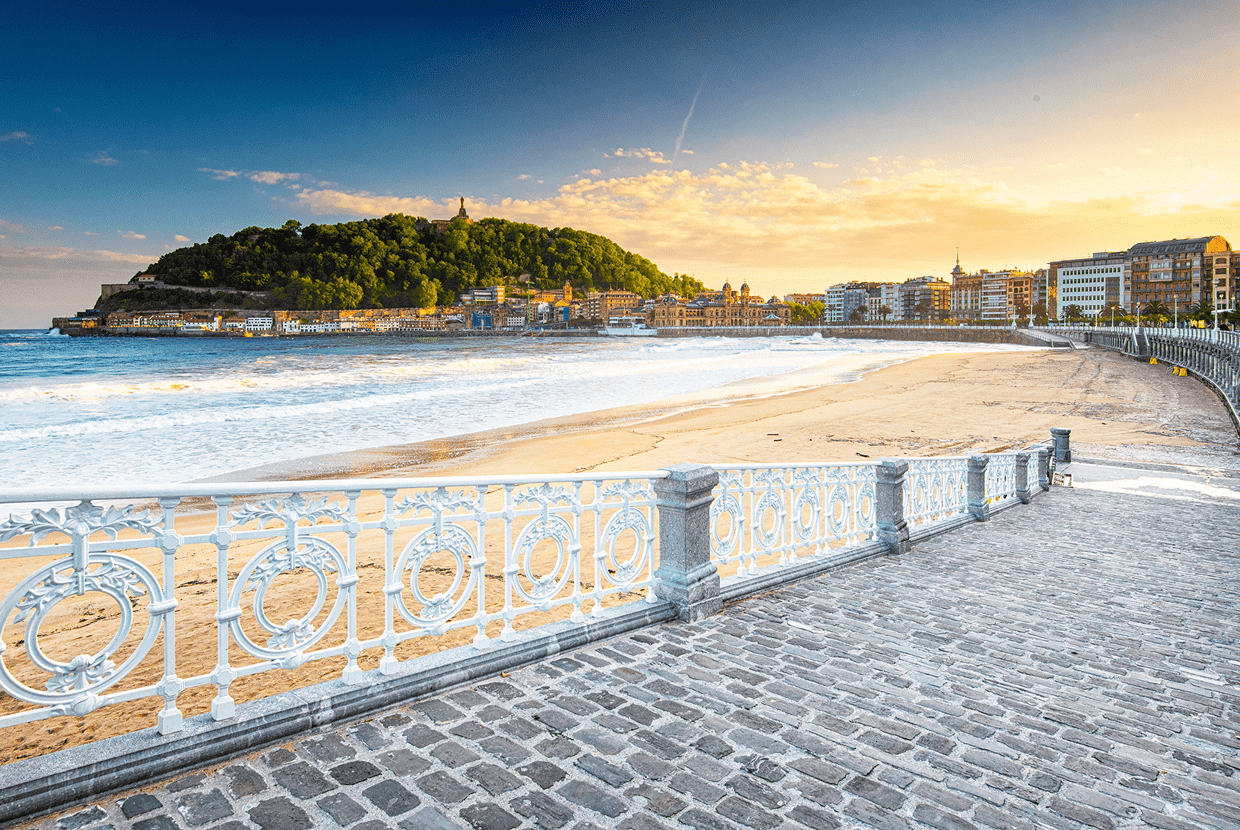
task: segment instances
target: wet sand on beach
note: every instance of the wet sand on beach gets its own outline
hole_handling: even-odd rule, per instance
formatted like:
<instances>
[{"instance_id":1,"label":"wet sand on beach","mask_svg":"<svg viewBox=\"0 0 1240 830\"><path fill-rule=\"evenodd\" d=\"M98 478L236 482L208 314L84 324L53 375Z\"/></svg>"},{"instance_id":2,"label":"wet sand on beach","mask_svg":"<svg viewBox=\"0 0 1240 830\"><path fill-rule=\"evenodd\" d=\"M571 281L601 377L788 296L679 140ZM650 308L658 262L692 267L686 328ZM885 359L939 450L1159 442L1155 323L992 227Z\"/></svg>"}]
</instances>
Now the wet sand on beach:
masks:
<instances>
[{"instance_id":1,"label":"wet sand on beach","mask_svg":"<svg viewBox=\"0 0 1240 830\"><path fill-rule=\"evenodd\" d=\"M676 463L795 463L849 461L900 455L932 456L1004 450L1047 439L1051 426L1071 428L1075 455L1240 470L1236 433L1220 400L1198 380L1172 376L1169 366L1149 366L1100 349L972 353L930 356L874 370L855 382L816 386L777 395L760 380L651 405L542 421L519 427L409 445L378 448L241 471L227 477L231 481L304 480L320 478L484 476L650 470ZM215 546L199 545L179 551L176 632L179 677L210 673L216 661ZM0 730L0 764L154 725L159 701L151 697L102 709L83 718L63 717ZM61 603L40 632L40 642L60 659L95 652L115 629L116 605L96 599L91 605ZM340 659L240 679L230 690L238 702L292 689L340 675ZM371 632L384 630L381 590L359 598L359 629ZM468 642L472 629L448 637L415 639L401 657ZM208 686L183 693L178 702L186 717L207 711L215 689ZM214 518L209 512L188 510L177 516L178 533L206 533ZM0 576L0 597L8 593L40 560L15 560ZM382 554L359 548L359 569L365 582L382 582ZM133 676L134 686L155 681L160 674L159 643ZM266 542L234 543L230 576ZM294 591L285 606L271 609L274 620L299 613ZM23 634L19 625L4 630L12 659ZM382 508L377 495L364 497L359 509L372 515ZM159 551L134 556L159 572ZM0 694L0 714L26 709ZM362 668L372 668L376 658L363 654Z\"/></svg>"}]
</instances>

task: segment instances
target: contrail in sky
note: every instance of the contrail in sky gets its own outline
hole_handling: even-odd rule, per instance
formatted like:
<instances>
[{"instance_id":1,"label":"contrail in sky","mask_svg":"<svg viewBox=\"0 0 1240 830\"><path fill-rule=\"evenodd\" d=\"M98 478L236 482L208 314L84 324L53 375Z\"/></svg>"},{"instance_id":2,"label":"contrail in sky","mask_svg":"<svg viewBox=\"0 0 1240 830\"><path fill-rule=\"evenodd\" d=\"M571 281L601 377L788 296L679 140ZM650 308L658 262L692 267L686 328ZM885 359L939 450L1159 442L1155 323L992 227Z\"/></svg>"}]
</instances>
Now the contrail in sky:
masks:
<instances>
[{"instance_id":1,"label":"contrail in sky","mask_svg":"<svg viewBox=\"0 0 1240 830\"><path fill-rule=\"evenodd\" d=\"M685 118L679 135L675 143L675 147L672 162L672 168L674 171L677 158L681 150L682 144L689 121L694 113L696 102L704 85L705 80L704 76L692 101L688 113Z\"/></svg>"}]
</instances>

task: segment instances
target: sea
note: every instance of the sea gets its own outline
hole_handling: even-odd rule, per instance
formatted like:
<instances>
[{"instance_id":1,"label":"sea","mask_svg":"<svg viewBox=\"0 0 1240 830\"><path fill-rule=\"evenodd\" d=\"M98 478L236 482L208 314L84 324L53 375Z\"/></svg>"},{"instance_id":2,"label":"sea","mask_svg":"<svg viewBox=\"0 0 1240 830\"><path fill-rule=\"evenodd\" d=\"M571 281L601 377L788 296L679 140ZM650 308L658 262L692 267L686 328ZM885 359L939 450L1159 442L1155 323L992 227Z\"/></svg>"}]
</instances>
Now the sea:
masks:
<instances>
[{"instance_id":1,"label":"sea","mask_svg":"<svg viewBox=\"0 0 1240 830\"><path fill-rule=\"evenodd\" d=\"M75 338L41 330L0 332L0 489L68 487L87 493L92 486L168 485L226 476L232 472L313 456L444 438L544 419L675 398L719 402L746 396L778 394L813 385L855 380L877 367L934 353L1019 349L997 345L841 340L817 336L648 338L626 337L547 337L419 339L385 336L270 338Z\"/></svg>"}]
</instances>

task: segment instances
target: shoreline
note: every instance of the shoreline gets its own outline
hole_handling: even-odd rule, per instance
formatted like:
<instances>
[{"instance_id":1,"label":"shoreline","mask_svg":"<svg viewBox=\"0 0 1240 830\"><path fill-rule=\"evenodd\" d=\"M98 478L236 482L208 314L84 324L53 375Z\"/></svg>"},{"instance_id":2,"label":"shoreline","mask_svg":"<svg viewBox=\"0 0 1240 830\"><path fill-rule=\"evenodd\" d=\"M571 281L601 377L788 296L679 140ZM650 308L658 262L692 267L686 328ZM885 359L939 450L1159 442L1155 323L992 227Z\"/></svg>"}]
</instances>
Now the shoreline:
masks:
<instances>
[{"instance_id":1,"label":"shoreline","mask_svg":"<svg viewBox=\"0 0 1240 830\"><path fill-rule=\"evenodd\" d=\"M678 462L795 463L842 461L893 455L919 456L1001 451L1048 438L1051 425L1073 429L1073 443L1102 458L1133 451L1143 459L1209 466L1240 465L1226 412L1210 389L1194 380L1171 378L1169 371L1098 349L1074 351L1023 349L1019 350L951 353L872 361L863 366L799 369L806 383L787 389L787 374L747 380L649 403L570 415L436 439L311 456L236 470L197 482L296 481L348 477L417 477L508 475L656 468ZM1186 406L1200 417L1176 418Z\"/></svg>"}]
</instances>

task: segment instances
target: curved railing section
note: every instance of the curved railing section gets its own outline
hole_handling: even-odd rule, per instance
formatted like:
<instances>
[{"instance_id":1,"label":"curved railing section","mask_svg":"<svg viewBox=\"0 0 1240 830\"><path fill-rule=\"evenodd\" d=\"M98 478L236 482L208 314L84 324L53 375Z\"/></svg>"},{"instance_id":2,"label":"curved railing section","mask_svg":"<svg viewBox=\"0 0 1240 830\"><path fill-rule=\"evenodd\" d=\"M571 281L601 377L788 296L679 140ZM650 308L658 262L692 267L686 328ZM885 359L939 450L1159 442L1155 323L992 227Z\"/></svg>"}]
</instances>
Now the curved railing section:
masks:
<instances>
[{"instance_id":1,"label":"curved railing section","mask_svg":"<svg viewBox=\"0 0 1240 830\"><path fill-rule=\"evenodd\" d=\"M1119 351L1133 357L1152 358L1186 369L1218 391L1228 409L1236 428L1240 433L1240 333L1215 329L1126 327L1098 328L1083 326L1064 326L1047 330L1088 343Z\"/></svg>"}]
</instances>

